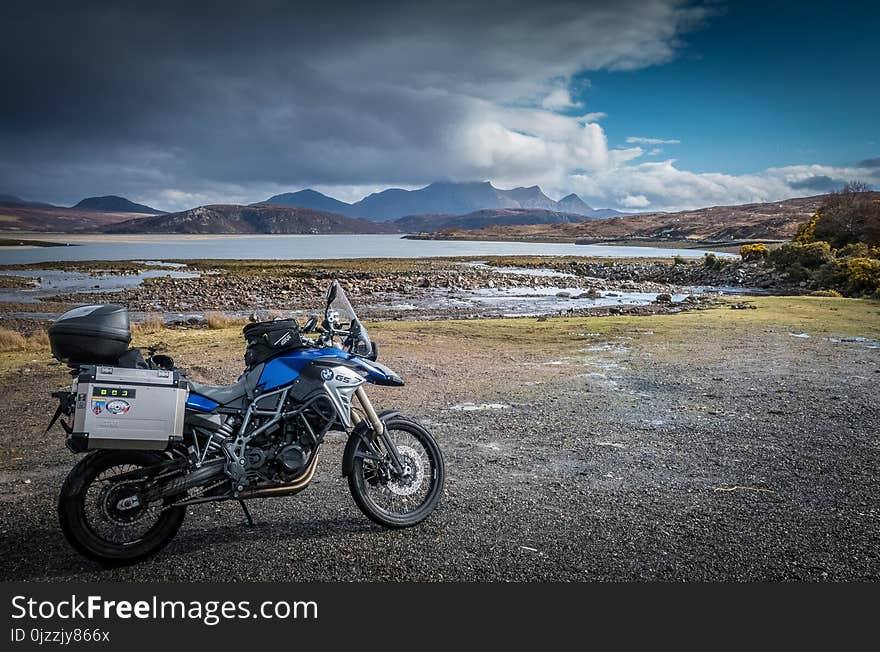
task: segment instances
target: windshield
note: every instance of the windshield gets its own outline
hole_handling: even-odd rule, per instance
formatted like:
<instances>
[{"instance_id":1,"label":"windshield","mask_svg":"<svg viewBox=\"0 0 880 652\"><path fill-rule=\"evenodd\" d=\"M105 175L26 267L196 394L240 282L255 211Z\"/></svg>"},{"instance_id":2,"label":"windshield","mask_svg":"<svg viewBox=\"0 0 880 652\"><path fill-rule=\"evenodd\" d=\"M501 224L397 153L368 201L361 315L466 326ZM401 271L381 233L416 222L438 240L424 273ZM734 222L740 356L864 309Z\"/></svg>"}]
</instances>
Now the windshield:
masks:
<instances>
[{"instance_id":1,"label":"windshield","mask_svg":"<svg viewBox=\"0 0 880 652\"><path fill-rule=\"evenodd\" d=\"M373 348L368 332L358 318L344 290L337 281L333 282L328 290L327 299L327 306L325 316L327 323L337 330L347 331L349 335L343 343L351 353L361 356L368 356L372 354Z\"/></svg>"}]
</instances>

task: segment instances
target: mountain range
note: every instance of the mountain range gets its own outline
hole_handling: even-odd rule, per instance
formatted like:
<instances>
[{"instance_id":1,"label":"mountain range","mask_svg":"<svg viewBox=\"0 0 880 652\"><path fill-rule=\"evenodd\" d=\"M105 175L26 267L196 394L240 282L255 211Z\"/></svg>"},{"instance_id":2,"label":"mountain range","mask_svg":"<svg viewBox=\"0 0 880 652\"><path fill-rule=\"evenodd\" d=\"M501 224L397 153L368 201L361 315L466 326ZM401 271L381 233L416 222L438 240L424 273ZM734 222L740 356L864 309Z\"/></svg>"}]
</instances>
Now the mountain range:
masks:
<instances>
[{"instance_id":1,"label":"mountain range","mask_svg":"<svg viewBox=\"0 0 880 652\"><path fill-rule=\"evenodd\" d=\"M825 195L766 203L714 207L674 213L627 214L593 209L574 193L555 202L535 186L502 191L487 183L443 183L416 190L391 189L372 194L350 205L310 189L272 197L266 202L246 206L225 204L204 206L169 214L115 195L86 198L70 208L21 199L11 195L0 195L0 232L118 233L192 233L339 234L410 233L445 239L564 241L623 241L629 239L703 240L724 241L743 239L785 239L823 203Z\"/></svg>"},{"instance_id":2,"label":"mountain range","mask_svg":"<svg viewBox=\"0 0 880 652\"><path fill-rule=\"evenodd\" d=\"M199 207L170 214L116 195L85 198L70 208L23 200L13 195L0 195L0 231L72 232L107 231L121 233L150 232L213 233L345 233L431 232L441 229L472 229L495 225L567 223L622 214L609 209L595 210L574 193L558 201L551 199L536 185L505 190L494 187L490 182L437 182L416 190L394 188L371 194L354 203L347 203L310 189L273 196L249 207L224 204ZM268 207L298 210L271 211Z\"/></svg>"},{"instance_id":3,"label":"mountain range","mask_svg":"<svg viewBox=\"0 0 880 652\"><path fill-rule=\"evenodd\" d=\"M495 188L489 181L481 182L436 182L418 190L409 190L394 188L371 194L354 203L346 203L310 189L273 196L259 203L306 208L377 221L392 221L405 216L422 215L461 215L487 209L533 209L580 215L586 217L608 217L624 214L610 209L595 210L574 193L558 201L551 199L537 186L523 187L506 190Z\"/></svg>"}]
</instances>

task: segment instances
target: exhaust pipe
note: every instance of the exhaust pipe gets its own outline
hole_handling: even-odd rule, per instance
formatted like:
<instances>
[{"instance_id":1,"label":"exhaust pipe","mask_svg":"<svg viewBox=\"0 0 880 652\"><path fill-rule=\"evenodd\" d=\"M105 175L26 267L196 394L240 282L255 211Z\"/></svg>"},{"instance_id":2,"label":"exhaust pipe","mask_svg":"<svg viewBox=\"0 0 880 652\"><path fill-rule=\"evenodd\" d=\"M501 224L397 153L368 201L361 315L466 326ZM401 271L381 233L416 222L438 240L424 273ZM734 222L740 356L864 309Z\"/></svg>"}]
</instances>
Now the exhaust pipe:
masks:
<instances>
[{"instance_id":1,"label":"exhaust pipe","mask_svg":"<svg viewBox=\"0 0 880 652\"><path fill-rule=\"evenodd\" d=\"M283 485L259 489L244 491L239 494L239 499L247 499L268 496L272 496L283 495L297 492L306 486L311 480L316 470L318 455L316 451L309 465L306 469L303 474L289 483Z\"/></svg>"}]
</instances>

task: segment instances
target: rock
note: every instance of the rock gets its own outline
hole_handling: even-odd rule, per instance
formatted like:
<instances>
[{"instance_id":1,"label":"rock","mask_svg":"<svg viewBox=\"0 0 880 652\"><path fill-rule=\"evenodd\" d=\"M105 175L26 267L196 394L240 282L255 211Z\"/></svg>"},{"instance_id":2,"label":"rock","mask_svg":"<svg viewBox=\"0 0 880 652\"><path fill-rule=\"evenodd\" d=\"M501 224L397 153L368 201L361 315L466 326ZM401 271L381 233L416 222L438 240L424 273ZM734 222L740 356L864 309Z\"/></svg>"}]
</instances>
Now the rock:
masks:
<instances>
[{"instance_id":1,"label":"rock","mask_svg":"<svg viewBox=\"0 0 880 652\"><path fill-rule=\"evenodd\" d=\"M572 296L570 292L566 291L560 291L556 293L556 296L560 298L571 298Z\"/></svg>"}]
</instances>

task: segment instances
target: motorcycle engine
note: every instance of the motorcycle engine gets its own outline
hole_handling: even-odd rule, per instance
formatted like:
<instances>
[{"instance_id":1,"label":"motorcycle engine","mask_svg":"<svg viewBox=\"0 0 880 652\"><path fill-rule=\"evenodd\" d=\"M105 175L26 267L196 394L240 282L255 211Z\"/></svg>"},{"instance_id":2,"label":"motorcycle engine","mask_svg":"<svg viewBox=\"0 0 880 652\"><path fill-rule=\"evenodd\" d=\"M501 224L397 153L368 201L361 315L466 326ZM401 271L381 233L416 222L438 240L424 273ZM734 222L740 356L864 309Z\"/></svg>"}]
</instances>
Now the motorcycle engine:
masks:
<instances>
[{"instance_id":1,"label":"motorcycle engine","mask_svg":"<svg viewBox=\"0 0 880 652\"><path fill-rule=\"evenodd\" d=\"M247 474L249 480L259 485L289 483L302 475L306 470L314 454L324 435L334 421L335 415L332 405L328 407L319 401L314 401L294 418L282 421L274 428L251 441L246 453L248 463Z\"/></svg>"},{"instance_id":2,"label":"motorcycle engine","mask_svg":"<svg viewBox=\"0 0 880 652\"><path fill-rule=\"evenodd\" d=\"M282 474L294 477L302 474L306 467L309 457L309 451L303 447L299 442L282 447L276 455L275 462Z\"/></svg>"}]
</instances>

